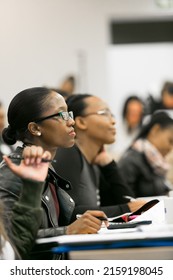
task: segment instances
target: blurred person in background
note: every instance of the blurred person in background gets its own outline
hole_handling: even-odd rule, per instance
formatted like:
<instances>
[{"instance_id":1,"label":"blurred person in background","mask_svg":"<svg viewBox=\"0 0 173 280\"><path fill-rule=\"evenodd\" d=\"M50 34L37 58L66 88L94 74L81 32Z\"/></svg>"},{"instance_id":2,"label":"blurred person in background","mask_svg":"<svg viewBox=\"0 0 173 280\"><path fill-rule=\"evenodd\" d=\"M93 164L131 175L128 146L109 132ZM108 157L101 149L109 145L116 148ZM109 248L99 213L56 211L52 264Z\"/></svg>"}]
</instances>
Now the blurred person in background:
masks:
<instances>
[{"instance_id":1,"label":"blurred person in background","mask_svg":"<svg viewBox=\"0 0 173 280\"><path fill-rule=\"evenodd\" d=\"M67 178L72 184L72 188L67 191L74 200L76 205L75 211L76 209L80 214L87 209L99 209L105 212L108 217L119 215L129 211L132 212L134 211L144 204L143 200L139 201L135 201L127 203L128 200L123 196L127 195L130 196L131 192L126 184L124 183L123 178L126 174L121 177L117 168L116 162L114 161L112 156L107 152L104 146L113 143L115 140L116 131L115 126L115 119L108 106L103 100L95 96L87 94L75 94L66 100L69 110L73 111L75 122L75 126L74 126L76 134L75 144L72 148L66 149L58 149L55 158L57 162L52 164L60 176Z\"/></svg>"},{"instance_id":2,"label":"blurred person in background","mask_svg":"<svg viewBox=\"0 0 173 280\"><path fill-rule=\"evenodd\" d=\"M171 81L165 81L162 87L160 96L157 99L150 95L147 100L146 103L145 113L147 114L151 114L155 112L157 110L164 110L165 112L167 111L168 113L173 115L173 82ZM171 151L170 151L166 157L166 161L168 162L169 166L169 168L167 172L166 177L171 184L170 187L173 188L173 150Z\"/></svg>"},{"instance_id":3,"label":"blurred person in background","mask_svg":"<svg viewBox=\"0 0 173 280\"><path fill-rule=\"evenodd\" d=\"M65 100L70 96L73 94L74 94L75 89L76 81L74 76L67 76L58 87L46 87L53 91L55 91L63 96Z\"/></svg>"},{"instance_id":4,"label":"blurred person in background","mask_svg":"<svg viewBox=\"0 0 173 280\"><path fill-rule=\"evenodd\" d=\"M167 154L166 159L165 157L167 164L168 162L169 167L166 174L166 177L168 181L168 182L172 183L170 185L170 187L173 191L173 150L172 150Z\"/></svg>"},{"instance_id":5,"label":"blurred person in background","mask_svg":"<svg viewBox=\"0 0 173 280\"><path fill-rule=\"evenodd\" d=\"M122 118L118 124L117 123L118 131L117 136L116 143L114 146L114 150L112 151L115 155L115 159L116 157L117 161L124 152L130 145L132 141L137 135L141 126L143 117L144 109L144 104L141 98L140 98L136 95L130 95L125 101L123 105L122 112Z\"/></svg>"},{"instance_id":6,"label":"blurred person in background","mask_svg":"<svg viewBox=\"0 0 173 280\"><path fill-rule=\"evenodd\" d=\"M166 155L172 150L173 146L173 120L167 113L163 112L156 112L149 117L147 122L143 124L140 131L138 135L131 145L121 158L118 163L119 168L122 174L125 174L124 178L129 187L130 187L134 197L142 197L155 196L168 195L170 189L169 185L166 181L166 174L169 168L169 166L165 159Z\"/></svg>"},{"instance_id":7,"label":"blurred person in background","mask_svg":"<svg viewBox=\"0 0 173 280\"><path fill-rule=\"evenodd\" d=\"M133 96L129 96L126 100L123 107L122 116L124 122L126 126L126 129L129 134L131 133L141 126L143 114L143 104L144 106L142 99L135 95L131 95Z\"/></svg>"},{"instance_id":8,"label":"blurred person in background","mask_svg":"<svg viewBox=\"0 0 173 280\"><path fill-rule=\"evenodd\" d=\"M173 109L173 82L169 81L166 81L163 85L162 89L161 90L161 94L159 98L158 99L154 99L151 94L150 97L149 95L147 102L145 110L146 114L151 114L157 110L168 109Z\"/></svg>"},{"instance_id":9,"label":"blurred person in background","mask_svg":"<svg viewBox=\"0 0 173 280\"><path fill-rule=\"evenodd\" d=\"M170 185L170 187L173 191L173 148L166 156L165 158L167 163L168 163L169 167L167 173L166 172L166 177L168 181L168 182L172 183ZM173 118L173 109L171 110L165 109L167 110L163 110L167 113Z\"/></svg>"},{"instance_id":10,"label":"blurred person in background","mask_svg":"<svg viewBox=\"0 0 173 280\"><path fill-rule=\"evenodd\" d=\"M74 76L67 76L62 82L58 88L59 90L68 94L69 97L71 95L74 94L76 84L76 80Z\"/></svg>"},{"instance_id":11,"label":"blurred person in background","mask_svg":"<svg viewBox=\"0 0 173 280\"><path fill-rule=\"evenodd\" d=\"M5 126L5 122L6 118L5 110L3 105L1 101L0 104L0 162L2 161L3 155L8 155L14 150L12 146L8 145L3 141L2 136L2 132Z\"/></svg>"}]
</instances>

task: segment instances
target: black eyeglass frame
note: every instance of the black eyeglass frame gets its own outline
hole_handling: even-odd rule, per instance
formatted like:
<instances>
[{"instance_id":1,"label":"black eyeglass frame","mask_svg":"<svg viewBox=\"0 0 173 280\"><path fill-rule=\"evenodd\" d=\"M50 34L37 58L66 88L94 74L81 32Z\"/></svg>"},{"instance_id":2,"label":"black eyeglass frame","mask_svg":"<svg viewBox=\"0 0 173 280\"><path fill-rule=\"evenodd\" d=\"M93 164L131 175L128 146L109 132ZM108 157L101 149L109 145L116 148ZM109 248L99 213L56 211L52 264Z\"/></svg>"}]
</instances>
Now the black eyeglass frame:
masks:
<instances>
[{"instance_id":1,"label":"black eyeglass frame","mask_svg":"<svg viewBox=\"0 0 173 280\"><path fill-rule=\"evenodd\" d=\"M42 122L42 121L56 117L61 117L64 121L68 121L70 119L74 119L73 113L72 111L68 112L62 111L64 112L59 112L55 114L50 115L45 117L39 118L33 121L36 123L41 122Z\"/></svg>"}]
</instances>

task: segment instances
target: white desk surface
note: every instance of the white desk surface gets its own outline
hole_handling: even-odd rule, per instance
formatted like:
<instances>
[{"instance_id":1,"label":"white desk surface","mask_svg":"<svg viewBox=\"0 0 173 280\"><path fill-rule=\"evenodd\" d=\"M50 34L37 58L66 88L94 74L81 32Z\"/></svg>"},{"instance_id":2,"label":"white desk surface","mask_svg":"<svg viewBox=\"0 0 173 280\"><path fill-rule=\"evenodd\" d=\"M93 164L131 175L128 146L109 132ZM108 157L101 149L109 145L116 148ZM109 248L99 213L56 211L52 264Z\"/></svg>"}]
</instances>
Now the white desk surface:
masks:
<instances>
[{"instance_id":1,"label":"white desk surface","mask_svg":"<svg viewBox=\"0 0 173 280\"><path fill-rule=\"evenodd\" d=\"M173 238L173 225L169 225L163 224L161 225L150 225L140 226L136 228L126 229L121 229L109 230L105 228L102 228L98 234L87 234L65 235L61 236L46 238L39 239L35 242L38 244L57 242L57 244L62 245L84 244L89 242L93 243L97 242L116 241L137 240L142 240L150 238L158 239L159 238Z\"/></svg>"}]
</instances>

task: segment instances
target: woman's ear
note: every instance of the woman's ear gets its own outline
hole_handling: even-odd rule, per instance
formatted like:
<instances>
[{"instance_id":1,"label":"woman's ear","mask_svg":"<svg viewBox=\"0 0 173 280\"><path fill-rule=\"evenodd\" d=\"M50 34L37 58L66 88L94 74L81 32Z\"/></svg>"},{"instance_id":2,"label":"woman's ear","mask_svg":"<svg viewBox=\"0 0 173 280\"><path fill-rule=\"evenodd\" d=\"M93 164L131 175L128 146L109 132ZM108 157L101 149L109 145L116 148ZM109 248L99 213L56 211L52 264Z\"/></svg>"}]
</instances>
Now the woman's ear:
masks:
<instances>
[{"instance_id":1,"label":"woman's ear","mask_svg":"<svg viewBox=\"0 0 173 280\"><path fill-rule=\"evenodd\" d=\"M159 124L155 124L152 128L151 127L150 134L155 137L156 136L158 132L160 132L161 127L160 126Z\"/></svg>"},{"instance_id":2,"label":"woman's ear","mask_svg":"<svg viewBox=\"0 0 173 280\"><path fill-rule=\"evenodd\" d=\"M150 130L148 134L147 138L150 142L154 144L158 141L159 141L160 131L161 133L161 128L159 124L155 124Z\"/></svg>"},{"instance_id":3,"label":"woman's ear","mask_svg":"<svg viewBox=\"0 0 173 280\"><path fill-rule=\"evenodd\" d=\"M86 130L87 128L87 122L85 118L79 116L75 118L75 127L82 130Z\"/></svg>"},{"instance_id":4,"label":"woman's ear","mask_svg":"<svg viewBox=\"0 0 173 280\"><path fill-rule=\"evenodd\" d=\"M33 122L30 122L28 125L28 129L32 135L37 136L41 136L41 133L40 128L37 123Z\"/></svg>"}]
</instances>

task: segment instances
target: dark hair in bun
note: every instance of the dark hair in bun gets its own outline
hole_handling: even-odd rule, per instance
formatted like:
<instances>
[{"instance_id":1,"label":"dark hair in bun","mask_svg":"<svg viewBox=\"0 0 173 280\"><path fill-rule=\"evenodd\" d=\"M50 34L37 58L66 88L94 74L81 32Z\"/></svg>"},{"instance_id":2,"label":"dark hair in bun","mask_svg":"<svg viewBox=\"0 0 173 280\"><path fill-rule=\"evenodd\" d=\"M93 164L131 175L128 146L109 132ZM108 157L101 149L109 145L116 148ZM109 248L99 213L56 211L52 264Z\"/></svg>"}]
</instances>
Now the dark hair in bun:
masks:
<instances>
[{"instance_id":1,"label":"dark hair in bun","mask_svg":"<svg viewBox=\"0 0 173 280\"><path fill-rule=\"evenodd\" d=\"M7 114L9 126L3 130L2 135L4 142L10 145L12 145L16 143L16 141L23 141L23 140L26 136L28 125L31 122L42 117L44 112L47 108L47 99L52 91L53 90L43 87L35 87L33 88L29 88L24 90L20 92L14 97L10 103Z\"/></svg>"}]
</instances>

